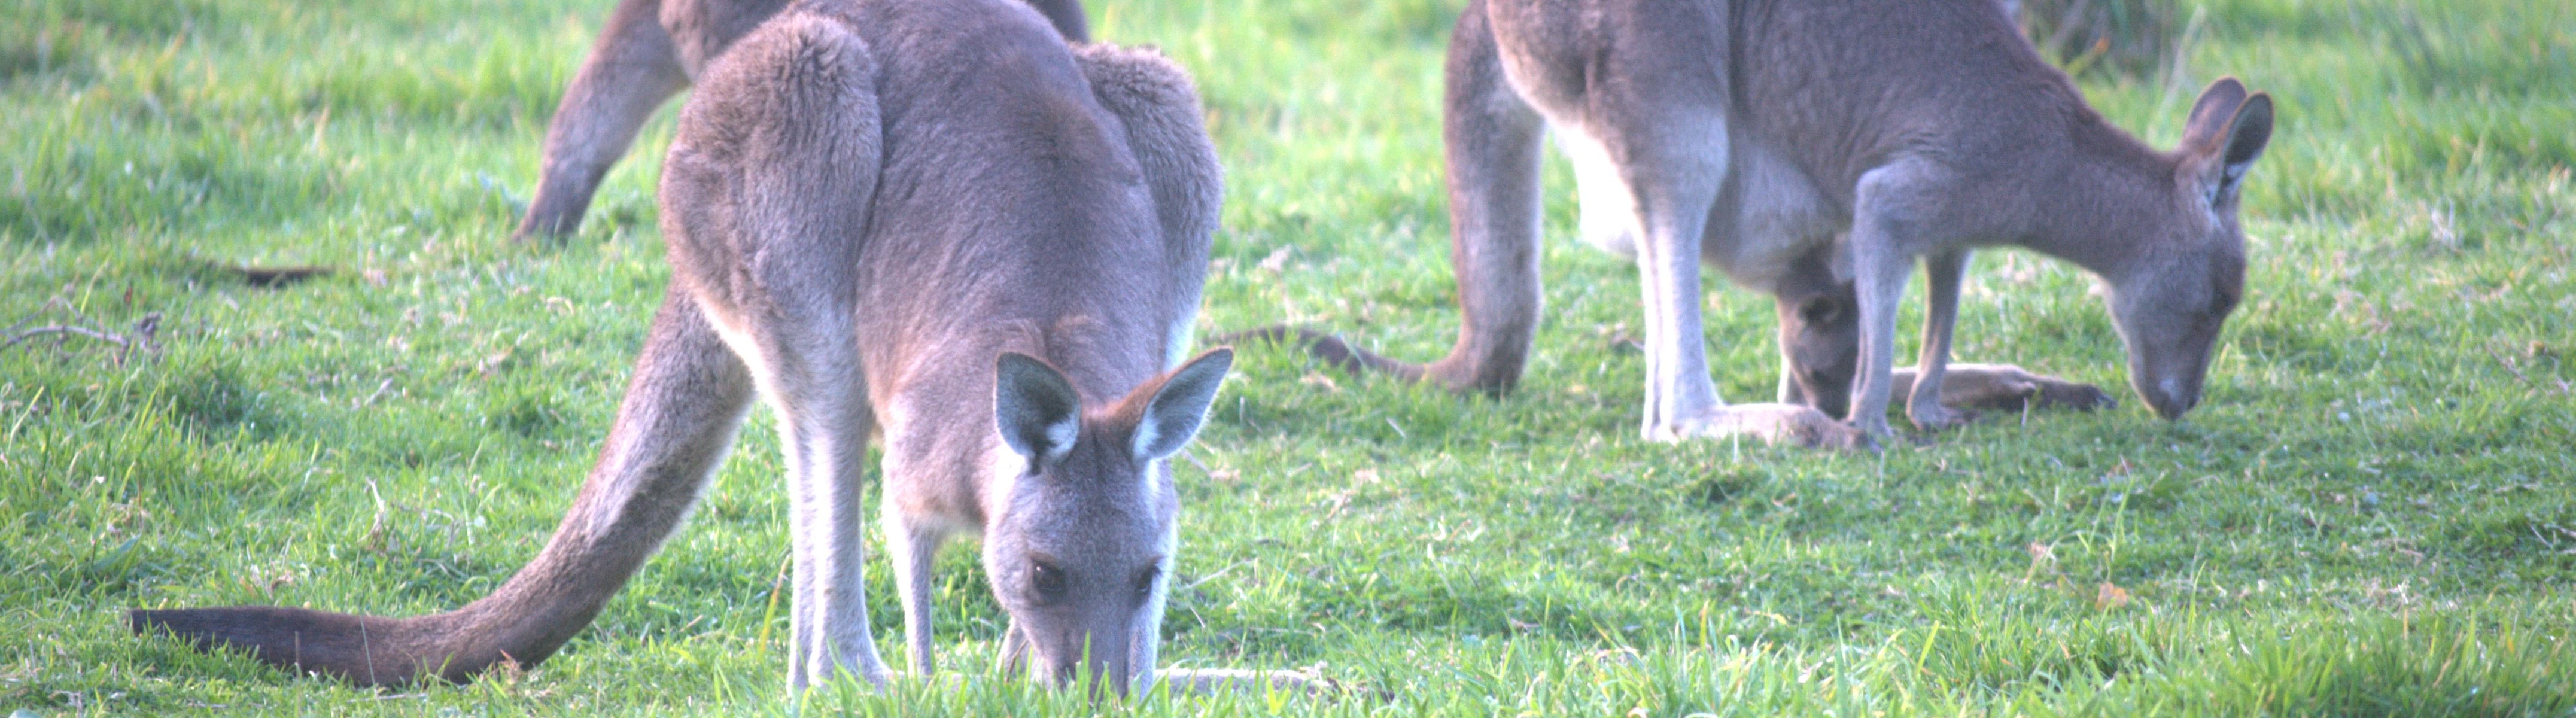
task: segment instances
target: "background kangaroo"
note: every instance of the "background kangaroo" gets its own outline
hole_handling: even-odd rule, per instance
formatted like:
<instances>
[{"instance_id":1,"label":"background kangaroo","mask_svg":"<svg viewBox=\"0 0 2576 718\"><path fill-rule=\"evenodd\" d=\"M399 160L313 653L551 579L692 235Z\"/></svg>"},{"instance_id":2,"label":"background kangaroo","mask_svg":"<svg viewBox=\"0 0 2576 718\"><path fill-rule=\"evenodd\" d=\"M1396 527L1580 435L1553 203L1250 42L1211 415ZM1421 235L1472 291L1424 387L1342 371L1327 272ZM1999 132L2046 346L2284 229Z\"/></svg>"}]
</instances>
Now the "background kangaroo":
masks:
<instances>
[{"instance_id":1,"label":"background kangaroo","mask_svg":"<svg viewBox=\"0 0 2576 718\"><path fill-rule=\"evenodd\" d=\"M2132 387L2162 416L2176 417L2196 403L2212 344L2242 285L2242 237L2235 220L2240 179L2270 136L2271 104L2230 79L2213 84L2196 105L2181 151L2156 153L2102 120L1987 0L1783 2L1645 2L1641 0L1472 0L1456 26L1448 58L1445 121L1455 264L1464 324L1450 355L1418 371L1456 390L1501 391L1518 381L1540 311L1538 267L1539 148L1543 129L1554 128L1576 167L1587 239L1613 249L1634 248L1643 282L1647 376L1643 434L1659 441L1743 433L1807 443L1856 445L1883 433L1892 380L1893 314L1912 258L1925 256L1933 279L1923 358L1907 409L1918 425L1938 427L1963 417L1940 406L1959 278L1974 245L2014 243L2073 261L2108 280L2114 319L2129 349ZM1725 405L1708 377L1698 298L1700 263L1713 264L1743 285L1773 291L1799 260L1820 254L1853 262L1859 342L1851 426L1828 426L1821 412L1792 405Z\"/></svg>"},{"instance_id":2,"label":"background kangaroo","mask_svg":"<svg viewBox=\"0 0 2576 718\"><path fill-rule=\"evenodd\" d=\"M788 5L788 0L621 0L568 87L548 127L538 186L513 239L574 234L604 175L627 151L642 126L665 101L689 85L707 65L747 33ZM1043 15L1067 41L1088 42L1087 22L1079 0L1024 0Z\"/></svg>"},{"instance_id":3,"label":"background kangaroo","mask_svg":"<svg viewBox=\"0 0 2576 718\"><path fill-rule=\"evenodd\" d=\"M537 557L489 596L449 613L394 620L270 606L132 612L131 627L244 650L270 663L380 686L431 676L459 682L500 661L537 664L581 629L682 520L720 461L755 393L776 411L787 457L794 570L790 684L801 689L847 670L878 684L889 677L872 641L862 588L862 475L868 437L883 433L883 518L916 671L931 671L930 560L946 537L982 530L982 558L996 596L1011 617L1002 658L1054 681L1083 668L1119 689L1151 679L1179 509L1165 458L1191 440L1231 361L1224 349L1183 362L1223 188L1189 78L1159 56L1098 46L1069 48L1030 11L1004 0L805 0L772 19L710 65L681 118L659 195L673 278L599 460L561 525Z\"/></svg>"},{"instance_id":4,"label":"background kangaroo","mask_svg":"<svg viewBox=\"0 0 2576 718\"><path fill-rule=\"evenodd\" d=\"M1782 358L1778 402L1811 407L1832 418L1847 418L1850 388L1857 371L1858 341L1854 294L1850 281L1836 281L1828 274L1792 270L1774 290L1779 322L1777 333ZM2018 411L2027 408L2090 410L2117 405L2116 400L2092 385L2034 373L2015 365L1952 363L1943 377L1942 404L1965 410L1984 409ZM1355 347L1336 335L1295 327L1279 325L1217 337L1223 343L1286 342L1352 375L1384 372L1413 382L1425 378L1424 368ZM1906 393L1917 376L1914 367L1900 367L1891 372L1896 393Z\"/></svg>"}]
</instances>

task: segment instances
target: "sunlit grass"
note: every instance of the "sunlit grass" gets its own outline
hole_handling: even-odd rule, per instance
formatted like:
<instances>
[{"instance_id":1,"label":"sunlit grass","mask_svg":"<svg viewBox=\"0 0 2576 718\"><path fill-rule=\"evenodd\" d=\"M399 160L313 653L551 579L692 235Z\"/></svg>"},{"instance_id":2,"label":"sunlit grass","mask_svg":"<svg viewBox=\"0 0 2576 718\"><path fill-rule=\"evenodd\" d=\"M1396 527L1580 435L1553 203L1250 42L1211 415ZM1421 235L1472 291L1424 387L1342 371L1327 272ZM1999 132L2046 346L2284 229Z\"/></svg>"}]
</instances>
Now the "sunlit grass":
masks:
<instances>
[{"instance_id":1,"label":"sunlit grass","mask_svg":"<svg viewBox=\"0 0 2576 718\"><path fill-rule=\"evenodd\" d=\"M1633 269L1573 243L1569 178L1551 164L1548 318L1521 390L1493 401L1338 375L1287 351L1249 347L1181 478L1186 519L1164 657L1183 667L1308 668L1353 688L1341 699L1145 697L1128 705L1144 714L1655 715L2568 715L2576 679L2568 644L2576 598L2576 388L2576 297L2568 278L2576 232L2576 11L2561 3L2227 0L2178 7L2206 24L2162 71L2086 74L2088 97L2117 123L2169 145L2198 86L2227 73L2277 97L2281 127L2246 189L2251 288L2220 349L2206 404L2181 425L2155 421L2133 401L2103 414L2006 417L1871 456L1636 440L1643 365L1612 340L1641 332ZM532 185L546 116L609 4L466 0L386 4L0 0L0 326L76 325L129 336L158 312L152 349L53 335L0 350L0 710L444 714L785 714L783 614L769 609L786 545L774 435L758 418L693 520L566 652L529 672L396 694L355 690L124 634L118 611L136 606L272 603L393 614L439 611L483 595L535 551L593 458L664 276L651 194L670 124L658 121L601 192L582 237L530 248L504 241ZM1435 357L1454 336L1436 106L1451 0L1094 1L1101 38L1157 46L1197 74L1230 183L1202 334L1283 321L1308 322L1405 358ZM2121 388L2120 345L2083 273L2026 253L1981 255L1962 312L1958 353ZM1126 711L983 676L1002 620L968 551L940 562L941 657L959 674L877 695L840 686L807 697L806 711L901 715ZM1713 282L1707 331L1720 391L1737 401L1767 397L1774 371L1768 300ZM330 275L277 288L250 285L240 267L327 266ZM868 586L888 656L902 630L880 563Z\"/></svg>"}]
</instances>

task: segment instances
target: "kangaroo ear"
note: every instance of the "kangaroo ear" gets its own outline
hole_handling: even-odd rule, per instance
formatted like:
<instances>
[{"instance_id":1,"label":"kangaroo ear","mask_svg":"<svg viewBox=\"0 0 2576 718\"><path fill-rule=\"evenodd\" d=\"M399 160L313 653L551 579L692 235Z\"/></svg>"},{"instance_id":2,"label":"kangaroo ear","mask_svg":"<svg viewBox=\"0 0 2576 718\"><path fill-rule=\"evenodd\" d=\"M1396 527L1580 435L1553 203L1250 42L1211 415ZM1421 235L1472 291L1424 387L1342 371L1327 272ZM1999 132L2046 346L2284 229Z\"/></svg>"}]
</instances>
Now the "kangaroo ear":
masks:
<instances>
[{"instance_id":1,"label":"kangaroo ear","mask_svg":"<svg viewBox=\"0 0 2576 718\"><path fill-rule=\"evenodd\" d=\"M2222 192L2232 191L2249 167L2264 151L2273 128L2273 103L2266 93L2256 93L2243 104L2236 114L2221 155L2224 171Z\"/></svg>"},{"instance_id":2,"label":"kangaroo ear","mask_svg":"<svg viewBox=\"0 0 2576 718\"><path fill-rule=\"evenodd\" d=\"M1074 445L1078 437L1081 404L1078 392L1060 372L1044 361L1022 354L1005 352L999 356L995 394L995 415L999 432L1006 445L1035 464L1049 463L1063 457Z\"/></svg>"},{"instance_id":3,"label":"kangaroo ear","mask_svg":"<svg viewBox=\"0 0 2576 718\"><path fill-rule=\"evenodd\" d=\"M2206 88L2196 101L2189 115L2180 147L2184 152L2203 153L2215 151L2224 138L2228 123L2234 118L2239 108L2247 99L2248 93L2243 84L2233 77L2222 77Z\"/></svg>"},{"instance_id":4,"label":"kangaroo ear","mask_svg":"<svg viewBox=\"0 0 2576 718\"><path fill-rule=\"evenodd\" d=\"M2234 78L2222 78L2205 91L2196 103L2187 126L2181 150L2197 159L2185 164L2195 172L2205 172L2200 181L2206 182L2208 200L2213 204L2221 203L2234 196L2240 187L2242 178L2267 145L2273 126L2273 105L2267 93L2248 93Z\"/></svg>"},{"instance_id":5,"label":"kangaroo ear","mask_svg":"<svg viewBox=\"0 0 2576 718\"><path fill-rule=\"evenodd\" d=\"M1231 365L1232 350L1220 347L1201 354L1167 375L1155 390L1134 430L1132 450L1134 456L1141 461L1160 459L1177 452L1193 439Z\"/></svg>"}]
</instances>

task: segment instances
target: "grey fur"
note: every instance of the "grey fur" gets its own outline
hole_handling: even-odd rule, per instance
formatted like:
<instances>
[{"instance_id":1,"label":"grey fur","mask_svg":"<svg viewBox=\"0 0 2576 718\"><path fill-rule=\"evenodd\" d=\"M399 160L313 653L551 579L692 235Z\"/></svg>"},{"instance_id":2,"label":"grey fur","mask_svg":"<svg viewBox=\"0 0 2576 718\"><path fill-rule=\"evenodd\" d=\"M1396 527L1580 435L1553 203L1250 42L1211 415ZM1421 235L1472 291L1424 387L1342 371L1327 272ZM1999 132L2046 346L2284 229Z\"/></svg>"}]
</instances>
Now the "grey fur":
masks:
<instances>
[{"instance_id":1,"label":"grey fur","mask_svg":"<svg viewBox=\"0 0 2576 718\"><path fill-rule=\"evenodd\" d=\"M1584 182L1587 238L1636 255L1645 289L1647 378L1643 433L1655 440L1746 433L1813 444L1862 445L1887 432L1896 302L1916 257L1934 270L1932 312L1907 411L1918 425L1941 428L1963 419L1941 402L1959 276L1975 246L2026 246L2087 267L2111 285L2111 311L2129 349L2132 385L2158 414L2173 419L2197 402L2212 344L2241 284L2243 260L2234 184L2269 136L2270 100L2224 78L2205 92L2180 151L2152 151L2092 112L2064 76L2041 60L1990 0L1475 0L1463 13L1450 45L1446 123L1455 262L1464 322L1458 344L1421 374L1458 390L1502 391L1518 380L1539 314L1537 149L1542 126L1555 129ZM1751 288L1773 292L1800 259L1819 255L1851 266L1859 332L1851 426L1792 404L1726 406L1708 379L1699 312L1699 271L1704 262Z\"/></svg>"},{"instance_id":2,"label":"grey fur","mask_svg":"<svg viewBox=\"0 0 2576 718\"><path fill-rule=\"evenodd\" d=\"M590 52L566 89L547 131L538 187L513 237L517 239L575 234L604 175L627 151L640 128L670 97L686 87L724 50L789 4L789 0L620 0ZM1088 28L1079 0L1026 0L1069 41L1088 42Z\"/></svg>"},{"instance_id":3,"label":"grey fur","mask_svg":"<svg viewBox=\"0 0 2576 718\"><path fill-rule=\"evenodd\" d=\"M1231 360L1222 348L1170 369L1194 316L1223 186L1188 77L1153 53L1065 44L1031 12L1002 0L805 0L769 20L709 63L682 115L659 194L673 282L599 462L546 549L491 595L451 613L398 620L263 607L136 612L132 626L250 650L263 661L373 685L402 685L427 674L460 682L498 661L541 662L587 623L680 521L717 465L755 393L777 412L787 459L794 572L790 680L799 689L847 672L878 684L890 677L872 642L861 585L861 466L872 433L884 437L884 520L917 671L932 670L928 561L947 537L980 531L991 584L1011 616L1009 661L1054 682L1083 669L1119 690L1151 681L1179 505L1166 462L1131 450L1141 426L1186 443ZM1009 416L1060 418L1071 410L1079 427L1039 462L1010 449L996 425ZM1063 573L1071 593L1041 598L1030 582L1040 561ZM1017 391L1033 386L1052 394L1033 404Z\"/></svg>"}]
</instances>

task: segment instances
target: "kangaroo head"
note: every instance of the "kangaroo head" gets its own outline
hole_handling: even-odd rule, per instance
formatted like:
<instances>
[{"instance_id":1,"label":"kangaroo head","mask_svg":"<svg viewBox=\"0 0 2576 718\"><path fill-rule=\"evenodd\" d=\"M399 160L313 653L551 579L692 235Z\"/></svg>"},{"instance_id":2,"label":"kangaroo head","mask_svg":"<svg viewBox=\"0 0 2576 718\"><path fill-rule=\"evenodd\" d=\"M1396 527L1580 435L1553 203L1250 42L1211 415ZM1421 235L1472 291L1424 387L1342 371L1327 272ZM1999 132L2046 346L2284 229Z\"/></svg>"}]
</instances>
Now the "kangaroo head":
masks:
<instances>
[{"instance_id":1,"label":"kangaroo head","mask_svg":"<svg viewBox=\"0 0 2576 718\"><path fill-rule=\"evenodd\" d=\"M1846 412L1857 369L1858 349L1858 320L1856 290L1848 278L1836 279L1825 251L1817 251L1794 261L1773 289L1778 319L1778 336L1787 373L1807 399L1808 404L1830 416L1842 418Z\"/></svg>"},{"instance_id":2,"label":"kangaroo head","mask_svg":"<svg viewBox=\"0 0 2576 718\"><path fill-rule=\"evenodd\" d=\"M981 553L993 591L1010 615L1027 654L1004 658L1033 670L1039 679L1059 685L1081 674L1123 693L1138 672L1153 669L1130 662L1152 640L1175 548L1177 502L1165 460L1194 438L1229 367L1232 351L1222 348L1206 352L1164 375L1141 384L1116 403L1088 409L1067 377L1042 360L1013 352L1000 355L994 407L1001 441L1025 463L1009 486L1004 513L988 518Z\"/></svg>"},{"instance_id":3,"label":"kangaroo head","mask_svg":"<svg viewBox=\"0 0 2576 718\"><path fill-rule=\"evenodd\" d=\"M2245 264L2243 234L2239 224L2239 194L2246 171L2262 152L2273 130L2273 108L2267 94L2250 94L2233 78L2222 78L2205 90L2193 108L2181 147L2176 152L2174 204L2161 231L2109 283L2108 303L2116 326L2126 346L2132 387L2161 418L2177 419L2199 402L2212 350L2224 322L2241 297Z\"/></svg>"}]
</instances>

